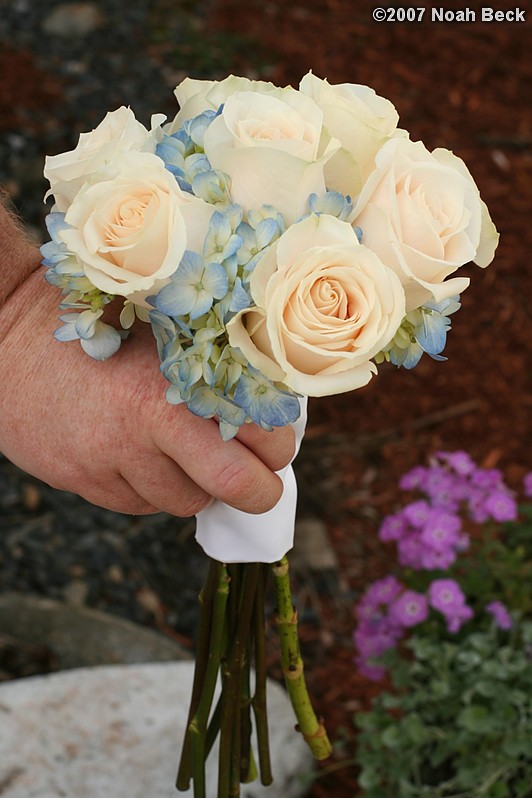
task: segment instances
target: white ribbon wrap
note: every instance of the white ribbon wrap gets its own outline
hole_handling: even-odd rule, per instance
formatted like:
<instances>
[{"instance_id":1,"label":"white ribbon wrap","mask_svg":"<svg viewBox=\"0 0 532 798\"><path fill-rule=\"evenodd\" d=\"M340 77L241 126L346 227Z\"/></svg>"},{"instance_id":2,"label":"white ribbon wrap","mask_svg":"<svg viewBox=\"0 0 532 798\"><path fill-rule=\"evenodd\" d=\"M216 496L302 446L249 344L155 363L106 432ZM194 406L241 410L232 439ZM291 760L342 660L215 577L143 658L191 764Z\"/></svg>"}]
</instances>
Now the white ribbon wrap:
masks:
<instances>
[{"instance_id":1,"label":"white ribbon wrap","mask_svg":"<svg viewBox=\"0 0 532 798\"><path fill-rule=\"evenodd\" d=\"M259 515L245 513L216 500L208 507L197 515L196 539L210 558L226 563L263 562L268 563L279 561L293 546L297 497L297 487L292 464L277 472L282 481L284 488L281 498L272 510ZM297 444L293 460L298 452L303 438L307 419L307 398L300 399L301 415L294 425Z\"/></svg>"}]
</instances>

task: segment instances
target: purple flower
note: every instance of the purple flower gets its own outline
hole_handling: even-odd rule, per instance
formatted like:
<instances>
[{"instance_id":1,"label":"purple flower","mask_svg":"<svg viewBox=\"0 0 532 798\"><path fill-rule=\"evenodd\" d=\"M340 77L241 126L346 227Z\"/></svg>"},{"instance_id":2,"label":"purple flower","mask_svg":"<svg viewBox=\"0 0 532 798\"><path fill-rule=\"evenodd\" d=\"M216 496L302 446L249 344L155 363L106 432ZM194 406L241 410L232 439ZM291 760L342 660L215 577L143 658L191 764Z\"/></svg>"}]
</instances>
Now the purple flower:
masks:
<instances>
[{"instance_id":1,"label":"purple flower","mask_svg":"<svg viewBox=\"0 0 532 798\"><path fill-rule=\"evenodd\" d=\"M454 452L437 452L435 456L444 462L460 476L466 476L472 473L476 467L475 463L467 452L461 450Z\"/></svg>"},{"instance_id":2,"label":"purple flower","mask_svg":"<svg viewBox=\"0 0 532 798\"><path fill-rule=\"evenodd\" d=\"M389 605L397 596L403 587L396 577L392 575L387 576L375 581L367 590L364 596L365 600L376 605L384 604Z\"/></svg>"},{"instance_id":3,"label":"purple flower","mask_svg":"<svg viewBox=\"0 0 532 798\"><path fill-rule=\"evenodd\" d=\"M506 491L500 490L492 493L486 500L484 506L486 511L490 517L499 522L512 521L517 519L517 506L514 498Z\"/></svg>"},{"instance_id":4,"label":"purple flower","mask_svg":"<svg viewBox=\"0 0 532 798\"><path fill-rule=\"evenodd\" d=\"M403 514L399 512L385 517L379 529L379 538L384 542L399 540L408 529L408 524Z\"/></svg>"},{"instance_id":5,"label":"purple flower","mask_svg":"<svg viewBox=\"0 0 532 798\"><path fill-rule=\"evenodd\" d=\"M532 472L530 472L525 475L523 482L525 496L532 497Z\"/></svg>"},{"instance_id":6,"label":"purple flower","mask_svg":"<svg viewBox=\"0 0 532 798\"><path fill-rule=\"evenodd\" d=\"M397 552L399 564L404 567L410 567L416 570L423 568L422 561L422 548L418 534L415 533L405 536L397 542Z\"/></svg>"},{"instance_id":7,"label":"purple flower","mask_svg":"<svg viewBox=\"0 0 532 798\"><path fill-rule=\"evenodd\" d=\"M420 501L413 502L405 506L403 512L408 522L414 527L421 528L426 523L430 516L431 510L430 504L424 500L418 500Z\"/></svg>"},{"instance_id":8,"label":"purple flower","mask_svg":"<svg viewBox=\"0 0 532 798\"><path fill-rule=\"evenodd\" d=\"M399 485L402 490L406 490L421 489L427 472L426 468L422 466L416 466L401 477L399 481Z\"/></svg>"},{"instance_id":9,"label":"purple flower","mask_svg":"<svg viewBox=\"0 0 532 798\"><path fill-rule=\"evenodd\" d=\"M395 646L401 634L396 625L391 623L388 618L382 618L380 623L372 624L361 623L355 631L353 638L357 649L360 655L367 658L380 656L385 651Z\"/></svg>"},{"instance_id":10,"label":"purple flower","mask_svg":"<svg viewBox=\"0 0 532 798\"><path fill-rule=\"evenodd\" d=\"M433 510L430 514L421 531L421 541L425 544L438 551L453 549L458 541L461 525L461 521L459 517L445 512L441 510Z\"/></svg>"},{"instance_id":11,"label":"purple flower","mask_svg":"<svg viewBox=\"0 0 532 798\"><path fill-rule=\"evenodd\" d=\"M503 630L509 630L513 624L510 614L506 606L500 601L492 601L486 605L485 610L492 615L496 625Z\"/></svg>"},{"instance_id":12,"label":"purple flower","mask_svg":"<svg viewBox=\"0 0 532 798\"><path fill-rule=\"evenodd\" d=\"M427 546L421 550L420 557L421 567L426 570L446 570L453 564L456 559L456 553L454 549L449 547L438 550L429 546Z\"/></svg>"},{"instance_id":13,"label":"purple flower","mask_svg":"<svg viewBox=\"0 0 532 798\"><path fill-rule=\"evenodd\" d=\"M478 491L472 491L468 499L469 513L471 520L479 524L485 523L489 519L490 515L486 508L486 496L484 492L476 490Z\"/></svg>"},{"instance_id":14,"label":"purple flower","mask_svg":"<svg viewBox=\"0 0 532 798\"><path fill-rule=\"evenodd\" d=\"M434 609L438 610L444 615L446 622L448 631L454 633L458 631L465 622L473 617L473 611L465 602L465 596L459 584L454 579L439 579L433 581L429 587L429 603Z\"/></svg>"},{"instance_id":15,"label":"purple flower","mask_svg":"<svg viewBox=\"0 0 532 798\"><path fill-rule=\"evenodd\" d=\"M430 497L431 501L434 505L447 506L451 508L457 509L459 501L463 498L463 488L462 481L455 476L444 469L434 465L429 471L423 487L424 492Z\"/></svg>"},{"instance_id":16,"label":"purple flower","mask_svg":"<svg viewBox=\"0 0 532 798\"><path fill-rule=\"evenodd\" d=\"M486 491L491 491L497 489L503 485L503 481L502 472L498 469L481 469L479 468L472 474L471 479L472 486L482 489Z\"/></svg>"},{"instance_id":17,"label":"purple flower","mask_svg":"<svg viewBox=\"0 0 532 798\"><path fill-rule=\"evenodd\" d=\"M446 616L451 616L455 614L457 610L465 606L465 596L459 584L454 579L436 579L430 584L428 592L429 602L432 607L438 610Z\"/></svg>"},{"instance_id":18,"label":"purple flower","mask_svg":"<svg viewBox=\"0 0 532 798\"><path fill-rule=\"evenodd\" d=\"M446 616L447 630L452 633L458 632L462 625L473 617L473 611L469 606L464 604L463 606L459 608L451 615Z\"/></svg>"},{"instance_id":19,"label":"purple flower","mask_svg":"<svg viewBox=\"0 0 532 798\"><path fill-rule=\"evenodd\" d=\"M412 627L424 621L428 616L428 605L426 597L424 595L412 590L405 590L394 602L390 608L390 618L398 624L404 627Z\"/></svg>"}]
</instances>

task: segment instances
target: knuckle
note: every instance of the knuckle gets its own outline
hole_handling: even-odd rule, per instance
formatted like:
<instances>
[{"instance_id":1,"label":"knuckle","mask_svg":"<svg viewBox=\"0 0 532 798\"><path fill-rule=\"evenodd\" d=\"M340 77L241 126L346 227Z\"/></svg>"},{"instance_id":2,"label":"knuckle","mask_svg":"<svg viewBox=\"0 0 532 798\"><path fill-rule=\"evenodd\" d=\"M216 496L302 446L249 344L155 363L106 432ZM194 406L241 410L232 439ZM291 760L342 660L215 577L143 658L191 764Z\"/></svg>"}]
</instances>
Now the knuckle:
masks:
<instances>
[{"instance_id":1,"label":"knuckle","mask_svg":"<svg viewBox=\"0 0 532 798\"><path fill-rule=\"evenodd\" d=\"M235 461L228 464L219 474L218 484L220 492L220 498L226 503L248 513L259 514L270 510L278 501L282 492L282 485L280 480L270 472L265 469L254 468L240 462Z\"/></svg>"},{"instance_id":2,"label":"knuckle","mask_svg":"<svg viewBox=\"0 0 532 798\"><path fill-rule=\"evenodd\" d=\"M203 510L212 503L212 498L207 494L202 494L189 497L181 497L179 504L176 509L177 511L175 514L181 517L193 517Z\"/></svg>"},{"instance_id":3,"label":"knuckle","mask_svg":"<svg viewBox=\"0 0 532 798\"><path fill-rule=\"evenodd\" d=\"M233 460L225 464L218 472L216 476L216 482L221 499L229 504L239 506L248 502L253 495L259 488L256 470L237 460Z\"/></svg>"}]
</instances>

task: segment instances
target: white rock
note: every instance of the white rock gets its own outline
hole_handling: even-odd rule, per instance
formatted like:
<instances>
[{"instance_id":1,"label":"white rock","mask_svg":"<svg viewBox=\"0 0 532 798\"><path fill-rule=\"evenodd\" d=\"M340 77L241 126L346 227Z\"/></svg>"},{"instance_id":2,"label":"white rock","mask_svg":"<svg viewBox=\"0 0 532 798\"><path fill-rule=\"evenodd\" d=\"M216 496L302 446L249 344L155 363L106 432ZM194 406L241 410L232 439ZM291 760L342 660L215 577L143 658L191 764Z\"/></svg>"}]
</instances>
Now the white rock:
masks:
<instances>
[{"instance_id":1,"label":"white rock","mask_svg":"<svg viewBox=\"0 0 532 798\"><path fill-rule=\"evenodd\" d=\"M43 19L42 28L46 34L66 37L77 36L86 36L103 25L104 17L96 4L89 2L81 2L79 3L65 3L57 6Z\"/></svg>"},{"instance_id":2,"label":"white rock","mask_svg":"<svg viewBox=\"0 0 532 798\"><path fill-rule=\"evenodd\" d=\"M178 794L174 785L187 712L193 673L193 662L84 668L0 684L0 782L2 798L152 798L176 798L180 795L192 797L192 790ZM242 785L241 798L294 798L305 794L298 775L311 769L311 754L294 728L294 716L284 690L276 683L268 682L271 754L275 782L269 789L257 783ZM217 762L215 750L207 762L208 797L215 798Z\"/></svg>"}]
</instances>

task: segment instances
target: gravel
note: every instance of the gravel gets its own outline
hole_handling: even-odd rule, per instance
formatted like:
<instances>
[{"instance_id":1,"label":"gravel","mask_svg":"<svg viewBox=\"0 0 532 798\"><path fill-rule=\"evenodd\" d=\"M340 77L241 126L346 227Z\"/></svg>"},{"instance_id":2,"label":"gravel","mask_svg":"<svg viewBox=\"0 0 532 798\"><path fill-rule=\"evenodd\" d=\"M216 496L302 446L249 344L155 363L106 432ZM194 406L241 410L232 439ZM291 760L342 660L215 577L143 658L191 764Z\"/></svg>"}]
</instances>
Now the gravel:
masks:
<instances>
[{"instance_id":1,"label":"gravel","mask_svg":"<svg viewBox=\"0 0 532 798\"><path fill-rule=\"evenodd\" d=\"M45 156L75 147L79 133L94 128L108 112L122 105L130 105L140 121L148 125L152 113L165 112L170 118L178 111L172 89L191 69L198 78L221 77L227 70L227 57L218 38L202 33L208 16L205 1L192 6L168 0L138 0L134 3L124 3L120 0L101 0L83 3L39 2L32 0L0 0L0 183L4 183L25 218L42 238L45 211L41 201L47 187L41 175Z\"/></svg>"},{"instance_id":2,"label":"gravel","mask_svg":"<svg viewBox=\"0 0 532 798\"><path fill-rule=\"evenodd\" d=\"M172 517L162 513L153 516L131 517L99 508L70 493L58 491L34 480L5 459L0 459L0 592L17 591L45 596L70 603L98 608L139 623L172 628L185 638L194 638L197 618L197 598L206 570L207 560L193 538L194 521Z\"/></svg>"}]
</instances>

